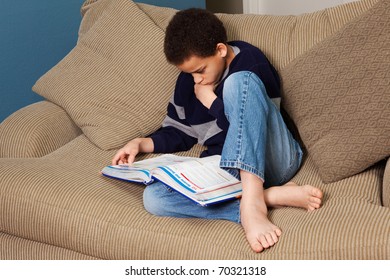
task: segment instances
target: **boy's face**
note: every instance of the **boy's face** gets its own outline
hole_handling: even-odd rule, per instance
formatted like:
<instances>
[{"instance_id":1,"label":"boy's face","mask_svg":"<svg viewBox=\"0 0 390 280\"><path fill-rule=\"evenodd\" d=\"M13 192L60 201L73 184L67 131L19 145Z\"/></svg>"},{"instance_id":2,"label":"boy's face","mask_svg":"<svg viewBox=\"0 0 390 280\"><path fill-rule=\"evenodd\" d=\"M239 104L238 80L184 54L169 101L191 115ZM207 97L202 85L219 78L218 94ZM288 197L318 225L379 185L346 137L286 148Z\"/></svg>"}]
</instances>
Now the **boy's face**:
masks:
<instances>
[{"instance_id":1,"label":"boy's face","mask_svg":"<svg viewBox=\"0 0 390 280\"><path fill-rule=\"evenodd\" d=\"M192 74L195 84L208 85L216 85L220 80L224 72L228 65L227 64L226 56L227 54L227 46L223 44L218 44L216 52L213 56L205 57L201 57L194 55L191 56L181 64L176 66L182 71L187 73Z\"/></svg>"}]
</instances>

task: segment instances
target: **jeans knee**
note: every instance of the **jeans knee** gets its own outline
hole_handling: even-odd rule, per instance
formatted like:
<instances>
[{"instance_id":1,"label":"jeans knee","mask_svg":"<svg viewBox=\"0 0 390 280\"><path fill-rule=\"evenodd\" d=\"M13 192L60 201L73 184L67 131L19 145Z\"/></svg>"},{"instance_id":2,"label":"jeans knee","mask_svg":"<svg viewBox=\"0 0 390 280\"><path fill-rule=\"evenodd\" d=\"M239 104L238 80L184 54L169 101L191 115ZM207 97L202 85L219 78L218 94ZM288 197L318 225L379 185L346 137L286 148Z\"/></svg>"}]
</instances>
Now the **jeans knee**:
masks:
<instances>
[{"instance_id":1,"label":"jeans knee","mask_svg":"<svg viewBox=\"0 0 390 280\"><path fill-rule=\"evenodd\" d=\"M239 94L245 90L244 88L245 82L250 74L252 72L246 71L242 71L231 74L224 82L223 97L224 102L231 104L234 104L237 99Z\"/></svg>"},{"instance_id":2,"label":"jeans knee","mask_svg":"<svg viewBox=\"0 0 390 280\"><path fill-rule=\"evenodd\" d=\"M162 202L161 191L160 193L159 187L151 185L150 185L145 188L145 189L143 193L143 202L145 210L154 215L161 216L165 215L164 214L164 208Z\"/></svg>"},{"instance_id":3,"label":"jeans knee","mask_svg":"<svg viewBox=\"0 0 390 280\"><path fill-rule=\"evenodd\" d=\"M223 98L225 107L229 110L234 110L237 106L238 100L244 103L244 104L248 102L253 103L254 106L267 108L268 104L267 99L268 97L266 89L261 79L254 73L250 71L241 71L232 74L227 78L224 84L223 94Z\"/></svg>"}]
</instances>

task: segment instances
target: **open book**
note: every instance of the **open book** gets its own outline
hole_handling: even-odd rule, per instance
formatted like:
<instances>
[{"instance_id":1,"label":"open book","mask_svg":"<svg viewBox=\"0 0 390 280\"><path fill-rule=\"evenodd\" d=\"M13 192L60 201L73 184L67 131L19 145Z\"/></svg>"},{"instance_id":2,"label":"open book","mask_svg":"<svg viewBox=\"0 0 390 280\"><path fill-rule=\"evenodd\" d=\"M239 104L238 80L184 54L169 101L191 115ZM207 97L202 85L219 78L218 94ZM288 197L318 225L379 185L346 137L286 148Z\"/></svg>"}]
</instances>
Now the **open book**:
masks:
<instances>
[{"instance_id":1,"label":"open book","mask_svg":"<svg viewBox=\"0 0 390 280\"><path fill-rule=\"evenodd\" d=\"M150 184L157 180L161 182L203 206L236 198L241 196L242 190L241 182L229 173L218 166L221 158L219 155L201 158L185 157L169 154L136 162L132 166L126 165L122 165L106 166L101 172L104 176L127 181L146 184Z\"/></svg>"}]
</instances>

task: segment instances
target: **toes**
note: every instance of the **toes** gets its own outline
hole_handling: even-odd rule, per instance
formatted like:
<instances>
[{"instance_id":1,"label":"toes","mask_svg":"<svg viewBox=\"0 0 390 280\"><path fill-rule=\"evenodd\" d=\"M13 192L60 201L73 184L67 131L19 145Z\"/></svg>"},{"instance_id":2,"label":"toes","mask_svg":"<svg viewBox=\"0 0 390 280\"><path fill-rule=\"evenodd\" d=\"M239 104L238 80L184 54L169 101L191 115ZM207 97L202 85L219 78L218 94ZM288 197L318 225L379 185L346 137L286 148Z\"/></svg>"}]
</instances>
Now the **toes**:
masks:
<instances>
[{"instance_id":1,"label":"toes","mask_svg":"<svg viewBox=\"0 0 390 280\"><path fill-rule=\"evenodd\" d=\"M310 202L318 204L320 204L322 200L319 198L315 197L311 197L310 200Z\"/></svg>"},{"instance_id":2,"label":"toes","mask_svg":"<svg viewBox=\"0 0 390 280\"><path fill-rule=\"evenodd\" d=\"M317 209L321 207L321 203L311 202L310 202L307 207L307 208L308 211L312 211Z\"/></svg>"},{"instance_id":3,"label":"toes","mask_svg":"<svg viewBox=\"0 0 390 280\"><path fill-rule=\"evenodd\" d=\"M321 190L317 188L313 188L312 191L312 196L320 199L322 198L323 194Z\"/></svg>"},{"instance_id":4,"label":"toes","mask_svg":"<svg viewBox=\"0 0 390 280\"><path fill-rule=\"evenodd\" d=\"M310 196L319 198L321 199L323 195L323 192L318 188L311 185L303 185L302 187L306 189L306 190Z\"/></svg>"},{"instance_id":5,"label":"toes","mask_svg":"<svg viewBox=\"0 0 390 280\"><path fill-rule=\"evenodd\" d=\"M274 245L276 242L273 237L272 234L266 234L265 237L267 241L267 242L270 247ZM274 234L276 238L276 234L273 233L273 236Z\"/></svg>"},{"instance_id":6,"label":"toes","mask_svg":"<svg viewBox=\"0 0 390 280\"><path fill-rule=\"evenodd\" d=\"M260 242L264 248L268 248L273 246L274 245L278 242L278 236L282 235L280 229L276 228L274 230L270 232L265 234L259 238Z\"/></svg>"},{"instance_id":7,"label":"toes","mask_svg":"<svg viewBox=\"0 0 390 280\"><path fill-rule=\"evenodd\" d=\"M265 249L270 247L270 244L269 244L265 235L261 235L259 239L259 240L261 244Z\"/></svg>"},{"instance_id":8,"label":"toes","mask_svg":"<svg viewBox=\"0 0 390 280\"><path fill-rule=\"evenodd\" d=\"M259 243L258 245L257 243L256 249L254 251L259 253L263 251L264 249L264 247Z\"/></svg>"},{"instance_id":9,"label":"toes","mask_svg":"<svg viewBox=\"0 0 390 280\"><path fill-rule=\"evenodd\" d=\"M265 248L258 242L252 245L251 246L254 252L258 253L262 252Z\"/></svg>"},{"instance_id":10,"label":"toes","mask_svg":"<svg viewBox=\"0 0 390 280\"><path fill-rule=\"evenodd\" d=\"M251 240L248 239L248 241L253 251L257 253L261 252L265 249L264 248L260 242L255 238Z\"/></svg>"},{"instance_id":11,"label":"toes","mask_svg":"<svg viewBox=\"0 0 390 280\"><path fill-rule=\"evenodd\" d=\"M276 233L274 232L273 232L270 234L272 239L274 242L274 244L278 242L278 237Z\"/></svg>"},{"instance_id":12,"label":"toes","mask_svg":"<svg viewBox=\"0 0 390 280\"><path fill-rule=\"evenodd\" d=\"M263 235L261 235L256 238L248 238L248 241L251 247L255 252L259 252L263 251L263 250L271 247L277 243L278 241L278 234L275 232L271 232Z\"/></svg>"},{"instance_id":13,"label":"toes","mask_svg":"<svg viewBox=\"0 0 390 280\"><path fill-rule=\"evenodd\" d=\"M323 192L320 189L310 186L311 188L310 192L310 196L308 200L307 210L310 211L316 210L316 209L320 208L322 201Z\"/></svg>"},{"instance_id":14,"label":"toes","mask_svg":"<svg viewBox=\"0 0 390 280\"><path fill-rule=\"evenodd\" d=\"M310 205L316 208L319 208L322 202L321 199L312 197L313 198L309 199L309 205Z\"/></svg>"}]
</instances>

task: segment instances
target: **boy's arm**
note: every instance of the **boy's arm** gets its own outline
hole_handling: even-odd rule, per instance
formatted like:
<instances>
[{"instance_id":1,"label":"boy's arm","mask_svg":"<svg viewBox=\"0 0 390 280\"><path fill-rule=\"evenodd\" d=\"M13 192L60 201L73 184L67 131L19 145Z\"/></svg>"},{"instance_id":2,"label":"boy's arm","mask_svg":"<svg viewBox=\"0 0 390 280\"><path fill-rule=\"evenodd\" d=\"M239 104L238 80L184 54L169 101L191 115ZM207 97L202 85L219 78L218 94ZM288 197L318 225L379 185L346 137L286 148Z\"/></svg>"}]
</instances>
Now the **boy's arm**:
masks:
<instances>
[{"instance_id":1,"label":"boy's arm","mask_svg":"<svg viewBox=\"0 0 390 280\"><path fill-rule=\"evenodd\" d=\"M194 89L195 94L197 99L207 108L210 109L211 106L217 97L214 91L214 85L209 85L195 84Z\"/></svg>"},{"instance_id":2,"label":"boy's arm","mask_svg":"<svg viewBox=\"0 0 390 280\"><path fill-rule=\"evenodd\" d=\"M224 105L222 99L218 98L215 93L213 85L207 85L195 84L195 93L197 98L205 107L209 109L209 113L217 120L217 124L221 129L226 131L229 127L229 123L224 112Z\"/></svg>"},{"instance_id":3,"label":"boy's arm","mask_svg":"<svg viewBox=\"0 0 390 280\"><path fill-rule=\"evenodd\" d=\"M153 142L154 146L154 153L172 153L181 151L185 151L191 149L197 142L197 138L191 136L186 133L190 133L190 129L186 132L182 131L186 128L179 125L176 128L173 123L172 125L162 127L150 136Z\"/></svg>"},{"instance_id":4,"label":"boy's arm","mask_svg":"<svg viewBox=\"0 0 390 280\"><path fill-rule=\"evenodd\" d=\"M192 148L198 141L197 136L192 127L188 124L185 111L186 111L179 101L179 105L175 101L175 95L174 95L167 107L167 115L164 120L161 128L149 136L153 140L155 153L171 153L175 152L188 150Z\"/></svg>"},{"instance_id":5,"label":"boy's arm","mask_svg":"<svg viewBox=\"0 0 390 280\"><path fill-rule=\"evenodd\" d=\"M118 150L112 160L112 165L123 164L132 164L134 161L137 154L141 152L144 153L150 153L154 151L154 144L151 138L137 138L132 140L122 148Z\"/></svg>"},{"instance_id":6,"label":"boy's arm","mask_svg":"<svg viewBox=\"0 0 390 280\"><path fill-rule=\"evenodd\" d=\"M224 112L224 104L221 98L216 98L212 104L209 110L209 113L214 117L217 119L217 124L222 130L227 131L228 127L229 127L229 123Z\"/></svg>"}]
</instances>

